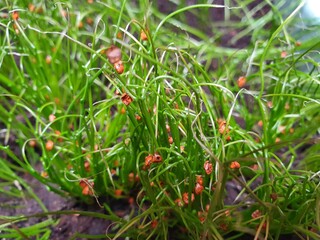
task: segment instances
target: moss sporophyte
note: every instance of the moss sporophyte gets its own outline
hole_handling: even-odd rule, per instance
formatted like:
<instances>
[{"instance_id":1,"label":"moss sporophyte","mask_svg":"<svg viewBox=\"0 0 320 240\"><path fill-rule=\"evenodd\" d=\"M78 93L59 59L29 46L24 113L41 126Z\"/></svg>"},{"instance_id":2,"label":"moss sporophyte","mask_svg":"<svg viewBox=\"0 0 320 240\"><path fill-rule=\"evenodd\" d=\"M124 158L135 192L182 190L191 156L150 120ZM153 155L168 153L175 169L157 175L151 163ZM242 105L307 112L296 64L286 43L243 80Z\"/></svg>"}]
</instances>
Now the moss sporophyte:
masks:
<instances>
[{"instance_id":1,"label":"moss sporophyte","mask_svg":"<svg viewBox=\"0 0 320 240\"><path fill-rule=\"evenodd\" d=\"M318 21L301 22L299 34L289 32L296 26L312 0L300 1L231 1L231 6L206 3L186 5L185 1L138 1L102 1L86 0L84 5L73 0L55 1L54 5L43 1L12 1L1 1L0 24L1 28L0 55L0 169L1 197L3 207L17 201L19 208L0 208L1 227L0 239L96 238L169 239L177 237L192 239L234 239L246 237L249 233L254 239L280 239L283 232L311 239L319 239L319 145L319 63L317 53L319 46L317 35L304 35L304 31L317 33ZM66 198L71 209L63 210L66 205L62 203L54 217L47 200L42 201L44 188ZM42 223L31 225L35 216L21 205L38 202ZM92 227L81 228L84 224L74 224L65 231L57 231L66 222L83 221L90 221L98 235L91 235ZM290 12L281 16L283 7ZM88 203L93 212L86 212ZM96 210L101 201L103 209ZM33 179L42 183L33 185ZM82 209L73 210L74 205Z\"/></svg>"}]
</instances>

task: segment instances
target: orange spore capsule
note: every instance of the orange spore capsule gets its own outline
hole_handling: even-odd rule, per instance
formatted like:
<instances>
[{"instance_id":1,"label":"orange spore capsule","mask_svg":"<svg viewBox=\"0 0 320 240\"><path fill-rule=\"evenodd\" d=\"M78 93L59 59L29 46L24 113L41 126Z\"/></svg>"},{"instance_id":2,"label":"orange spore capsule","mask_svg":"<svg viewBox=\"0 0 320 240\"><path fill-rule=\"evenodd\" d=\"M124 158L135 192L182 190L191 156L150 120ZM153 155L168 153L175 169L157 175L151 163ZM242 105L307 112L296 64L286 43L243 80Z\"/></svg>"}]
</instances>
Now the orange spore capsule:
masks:
<instances>
[{"instance_id":1,"label":"orange spore capsule","mask_svg":"<svg viewBox=\"0 0 320 240\"><path fill-rule=\"evenodd\" d=\"M29 142L29 146L33 148L37 145L37 144L36 140L30 140Z\"/></svg>"},{"instance_id":2,"label":"orange spore capsule","mask_svg":"<svg viewBox=\"0 0 320 240\"><path fill-rule=\"evenodd\" d=\"M124 66L122 62L123 61L119 61L115 63L114 62L114 67L118 74L122 74L124 71Z\"/></svg>"},{"instance_id":3,"label":"orange spore capsule","mask_svg":"<svg viewBox=\"0 0 320 240\"><path fill-rule=\"evenodd\" d=\"M246 77L244 76L242 76L238 78L237 83L237 84L239 88L243 88L245 86L246 82Z\"/></svg>"},{"instance_id":4,"label":"orange spore capsule","mask_svg":"<svg viewBox=\"0 0 320 240\"><path fill-rule=\"evenodd\" d=\"M19 18L19 12L15 11L13 11L12 15L12 19L15 21L17 21Z\"/></svg>"},{"instance_id":5,"label":"orange spore capsule","mask_svg":"<svg viewBox=\"0 0 320 240\"><path fill-rule=\"evenodd\" d=\"M189 203L189 196L188 192L184 192L186 193L183 193L183 201L187 206ZM193 202L195 198L193 192L191 195L191 202Z\"/></svg>"},{"instance_id":6,"label":"orange spore capsule","mask_svg":"<svg viewBox=\"0 0 320 240\"><path fill-rule=\"evenodd\" d=\"M232 169L239 169L241 165L240 164L240 163L236 161L232 161L234 162L231 162L230 167Z\"/></svg>"},{"instance_id":7,"label":"orange spore capsule","mask_svg":"<svg viewBox=\"0 0 320 240\"><path fill-rule=\"evenodd\" d=\"M149 155L145 157L145 161L144 168L147 169L150 167L153 162L153 155L149 154Z\"/></svg>"},{"instance_id":8,"label":"orange spore capsule","mask_svg":"<svg viewBox=\"0 0 320 240\"><path fill-rule=\"evenodd\" d=\"M155 153L153 157L153 162L157 163L162 162L162 158L161 155L160 155L157 153Z\"/></svg>"},{"instance_id":9,"label":"orange spore capsule","mask_svg":"<svg viewBox=\"0 0 320 240\"><path fill-rule=\"evenodd\" d=\"M146 32L143 30L141 30L140 35L140 39L143 41L147 41L148 39Z\"/></svg>"},{"instance_id":10,"label":"orange spore capsule","mask_svg":"<svg viewBox=\"0 0 320 240\"><path fill-rule=\"evenodd\" d=\"M151 223L151 228L155 229L157 227L158 223L158 221L156 220L152 220Z\"/></svg>"},{"instance_id":11,"label":"orange spore capsule","mask_svg":"<svg viewBox=\"0 0 320 240\"><path fill-rule=\"evenodd\" d=\"M213 170L213 166L211 162L207 160L204 164L204 168L207 175L210 175L211 174Z\"/></svg>"},{"instance_id":12,"label":"orange spore capsule","mask_svg":"<svg viewBox=\"0 0 320 240\"><path fill-rule=\"evenodd\" d=\"M114 192L115 196L120 197L121 196L123 191L120 189L116 189Z\"/></svg>"},{"instance_id":13,"label":"orange spore capsule","mask_svg":"<svg viewBox=\"0 0 320 240\"><path fill-rule=\"evenodd\" d=\"M123 93L121 97L122 102L127 106L134 100L126 93Z\"/></svg>"},{"instance_id":14,"label":"orange spore capsule","mask_svg":"<svg viewBox=\"0 0 320 240\"><path fill-rule=\"evenodd\" d=\"M54 145L53 141L52 140L48 140L46 143L45 147L47 151L51 151L53 149Z\"/></svg>"},{"instance_id":15,"label":"orange spore capsule","mask_svg":"<svg viewBox=\"0 0 320 240\"><path fill-rule=\"evenodd\" d=\"M203 186L198 183L196 183L195 190L194 188L195 194L199 195L203 192L204 188Z\"/></svg>"}]
</instances>

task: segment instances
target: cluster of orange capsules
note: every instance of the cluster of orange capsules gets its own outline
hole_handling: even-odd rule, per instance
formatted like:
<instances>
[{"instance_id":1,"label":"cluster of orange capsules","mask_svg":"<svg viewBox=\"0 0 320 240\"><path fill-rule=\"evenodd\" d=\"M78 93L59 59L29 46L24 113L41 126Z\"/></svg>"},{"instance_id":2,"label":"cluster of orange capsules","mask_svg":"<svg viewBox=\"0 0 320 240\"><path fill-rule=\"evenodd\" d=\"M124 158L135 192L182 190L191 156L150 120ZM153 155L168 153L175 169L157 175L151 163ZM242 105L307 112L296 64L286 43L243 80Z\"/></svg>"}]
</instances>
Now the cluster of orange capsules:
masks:
<instances>
[{"instance_id":1,"label":"cluster of orange capsules","mask_svg":"<svg viewBox=\"0 0 320 240\"><path fill-rule=\"evenodd\" d=\"M155 163L159 163L163 161L162 156L157 153L153 154L149 154L149 155L145 157L145 163L143 167L143 170L145 170L149 169L152 164Z\"/></svg>"},{"instance_id":2,"label":"cluster of orange capsules","mask_svg":"<svg viewBox=\"0 0 320 240\"><path fill-rule=\"evenodd\" d=\"M229 136L229 132L230 130L228 124L227 126L227 121L223 119L219 119L217 120L218 124L218 130L221 135L225 136L225 139L228 141L232 140L231 139L230 134Z\"/></svg>"},{"instance_id":3,"label":"cluster of orange capsules","mask_svg":"<svg viewBox=\"0 0 320 240\"><path fill-rule=\"evenodd\" d=\"M80 180L79 185L82 189L82 194L86 196L88 195L91 196L94 194L93 186L94 188L94 183L93 181L89 181L86 179L82 179L84 180Z\"/></svg>"},{"instance_id":4,"label":"cluster of orange capsules","mask_svg":"<svg viewBox=\"0 0 320 240\"><path fill-rule=\"evenodd\" d=\"M113 45L106 50L106 55L110 63L113 64L114 68L118 74L122 74L124 71L124 66L122 60L122 56L121 49Z\"/></svg>"},{"instance_id":5,"label":"cluster of orange capsules","mask_svg":"<svg viewBox=\"0 0 320 240\"><path fill-rule=\"evenodd\" d=\"M190 195L190 197L188 192L184 192L182 195L182 199L178 198L175 201L176 205L180 207L182 207L185 205L187 205L195 200L195 194L198 195L202 194L202 193L204 189L204 183L203 176L201 175L197 175L196 177L196 181L195 185L194 190ZM204 163L203 167L207 175L209 175L212 173L213 169L213 164L208 160Z\"/></svg>"}]
</instances>

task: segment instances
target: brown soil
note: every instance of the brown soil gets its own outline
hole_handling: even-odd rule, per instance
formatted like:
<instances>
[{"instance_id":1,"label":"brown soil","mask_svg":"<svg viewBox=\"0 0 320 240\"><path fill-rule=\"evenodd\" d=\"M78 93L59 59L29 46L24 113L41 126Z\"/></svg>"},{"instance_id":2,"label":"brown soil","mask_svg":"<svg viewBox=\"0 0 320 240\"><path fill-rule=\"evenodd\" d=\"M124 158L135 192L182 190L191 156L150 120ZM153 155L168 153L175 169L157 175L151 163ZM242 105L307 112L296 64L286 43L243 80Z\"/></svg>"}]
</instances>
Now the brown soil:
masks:
<instances>
[{"instance_id":1,"label":"brown soil","mask_svg":"<svg viewBox=\"0 0 320 240\"><path fill-rule=\"evenodd\" d=\"M59 240L72 239L85 239L87 238L75 237L79 234L100 235L105 235L109 228L112 222L98 217L84 216L81 212L85 211L99 213L105 213L104 210L95 203L91 205L82 205L75 200L67 196L63 197L47 190L44 185L40 184L37 180L28 174L22 176L45 206L52 215L44 214L44 212L36 201L32 197L27 194L22 198L14 198L4 195L0 195L0 215L5 216L30 216L26 220L13 224L12 227L16 229L33 225L43 221L51 217L54 219L59 220L57 225L52 228L51 239ZM113 205L112 210L119 216L123 216L129 213L131 206L124 201L116 201Z\"/></svg>"}]
</instances>

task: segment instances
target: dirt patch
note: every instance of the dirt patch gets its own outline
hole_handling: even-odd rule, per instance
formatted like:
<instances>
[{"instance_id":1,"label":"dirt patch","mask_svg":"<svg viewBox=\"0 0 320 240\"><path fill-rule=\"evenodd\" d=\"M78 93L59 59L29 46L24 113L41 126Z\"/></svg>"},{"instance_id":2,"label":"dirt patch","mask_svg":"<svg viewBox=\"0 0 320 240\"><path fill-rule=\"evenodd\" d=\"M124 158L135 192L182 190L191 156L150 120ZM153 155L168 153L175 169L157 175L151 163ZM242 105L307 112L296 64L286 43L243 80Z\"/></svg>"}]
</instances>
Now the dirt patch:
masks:
<instances>
[{"instance_id":1,"label":"dirt patch","mask_svg":"<svg viewBox=\"0 0 320 240\"><path fill-rule=\"evenodd\" d=\"M37 196L47 208L48 212L58 212L55 214L46 216L46 214L34 198L27 194L22 198L14 198L4 195L0 195L0 215L5 216L31 216L25 220L14 224L13 228L18 229L16 228L28 227L46 220L50 216L58 222L57 226L52 227L51 239L62 240L67 239L71 239L78 234L101 235L105 235L110 227L111 221L96 217L80 215L82 211L86 211L105 214L106 212L95 203L91 205L85 205L81 204L74 199L66 196L64 197L56 194L47 190L43 184L41 184L31 176L26 174L24 175L24 179L33 190ZM130 207L122 202L118 204L113 206L116 206L115 212L119 211L119 213L126 214L130 211ZM87 239L77 237L73 239Z\"/></svg>"}]
</instances>

